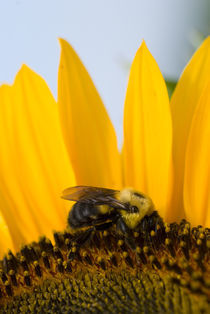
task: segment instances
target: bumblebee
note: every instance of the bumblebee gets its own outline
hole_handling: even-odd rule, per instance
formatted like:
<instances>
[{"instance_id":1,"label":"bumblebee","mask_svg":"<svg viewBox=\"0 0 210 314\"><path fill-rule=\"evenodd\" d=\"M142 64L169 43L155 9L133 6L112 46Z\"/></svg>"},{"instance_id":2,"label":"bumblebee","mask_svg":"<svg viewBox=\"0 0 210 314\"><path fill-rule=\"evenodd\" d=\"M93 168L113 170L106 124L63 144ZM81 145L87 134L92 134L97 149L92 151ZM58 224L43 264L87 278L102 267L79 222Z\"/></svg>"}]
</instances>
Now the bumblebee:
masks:
<instances>
[{"instance_id":1,"label":"bumblebee","mask_svg":"<svg viewBox=\"0 0 210 314\"><path fill-rule=\"evenodd\" d=\"M158 215L154 208L154 205L151 199L145 195L129 188L124 189L120 191L111 189L87 186L74 186L76 187L71 187L63 191L62 198L76 202L70 211L68 217L68 225L73 229L79 229L85 227L93 227L97 230L104 230L116 225L117 232L125 236L129 236L132 232L141 230L145 232L149 229L155 228L159 220L157 219Z\"/></svg>"}]
</instances>

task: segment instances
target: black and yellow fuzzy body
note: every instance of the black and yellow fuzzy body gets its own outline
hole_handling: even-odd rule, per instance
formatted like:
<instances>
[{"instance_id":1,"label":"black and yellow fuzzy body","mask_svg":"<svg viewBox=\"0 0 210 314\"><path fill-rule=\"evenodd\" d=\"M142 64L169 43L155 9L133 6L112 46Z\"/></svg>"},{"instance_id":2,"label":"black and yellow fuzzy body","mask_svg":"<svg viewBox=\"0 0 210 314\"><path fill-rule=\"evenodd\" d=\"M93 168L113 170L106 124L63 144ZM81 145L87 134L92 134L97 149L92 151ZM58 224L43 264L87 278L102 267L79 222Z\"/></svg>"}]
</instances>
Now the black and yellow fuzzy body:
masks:
<instances>
[{"instance_id":1,"label":"black and yellow fuzzy body","mask_svg":"<svg viewBox=\"0 0 210 314\"><path fill-rule=\"evenodd\" d=\"M63 193L63 198L70 200L75 202L69 213L68 220L68 224L71 229L80 230L78 229L86 230L87 227L94 228L90 230L105 230L116 225L116 230L118 234L129 238L133 232L141 232L145 233L153 229L155 230L162 221L155 209L152 201L149 197L130 188L127 188L120 191L96 187L82 186L77 186L66 189Z\"/></svg>"}]
</instances>

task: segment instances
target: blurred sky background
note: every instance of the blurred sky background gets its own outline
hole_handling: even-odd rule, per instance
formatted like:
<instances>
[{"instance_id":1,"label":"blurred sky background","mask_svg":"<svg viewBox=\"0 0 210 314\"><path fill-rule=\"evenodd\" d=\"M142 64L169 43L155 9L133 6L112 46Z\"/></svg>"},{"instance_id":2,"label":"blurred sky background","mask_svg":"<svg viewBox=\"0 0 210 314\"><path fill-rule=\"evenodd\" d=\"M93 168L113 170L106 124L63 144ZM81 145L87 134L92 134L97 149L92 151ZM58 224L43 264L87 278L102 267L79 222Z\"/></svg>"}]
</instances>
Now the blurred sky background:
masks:
<instances>
[{"instance_id":1,"label":"blurred sky background","mask_svg":"<svg viewBox=\"0 0 210 314\"><path fill-rule=\"evenodd\" d=\"M159 65L164 76L170 79L177 79L196 47L200 42L200 34L207 35L209 31L209 21L210 9L209 0L94 0L79 0L75 1L67 0L0 0L0 83L12 83L15 75L22 63L26 63L46 80L55 97L57 97L57 74L60 50L57 38L62 37L68 40L76 50L89 72L103 100L117 131L119 142L122 141L123 107L128 75L129 66L143 38Z\"/></svg>"}]
</instances>

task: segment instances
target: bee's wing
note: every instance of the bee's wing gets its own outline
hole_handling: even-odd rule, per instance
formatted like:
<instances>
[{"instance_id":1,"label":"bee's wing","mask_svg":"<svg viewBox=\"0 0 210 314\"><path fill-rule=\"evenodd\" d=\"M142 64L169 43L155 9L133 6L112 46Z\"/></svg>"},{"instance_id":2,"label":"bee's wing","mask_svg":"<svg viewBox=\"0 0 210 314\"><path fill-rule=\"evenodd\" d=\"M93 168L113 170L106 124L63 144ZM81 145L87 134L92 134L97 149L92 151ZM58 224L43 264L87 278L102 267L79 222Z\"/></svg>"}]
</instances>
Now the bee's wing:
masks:
<instances>
[{"instance_id":1,"label":"bee's wing","mask_svg":"<svg viewBox=\"0 0 210 314\"><path fill-rule=\"evenodd\" d=\"M122 208L122 209L126 209L126 205L116 199L116 197L119 192L118 190L97 187L85 186L74 186L76 187L71 187L64 190L62 196L63 199L66 199L72 201L95 204L107 204L113 207Z\"/></svg>"},{"instance_id":2,"label":"bee's wing","mask_svg":"<svg viewBox=\"0 0 210 314\"><path fill-rule=\"evenodd\" d=\"M110 189L96 187L86 186L76 186L65 189L63 192L62 197L62 198L73 201L83 201L87 202L88 200L92 200L92 201L96 200L97 202L100 198L100 200L104 200L104 198L111 196L113 197L116 196L119 191Z\"/></svg>"}]
</instances>

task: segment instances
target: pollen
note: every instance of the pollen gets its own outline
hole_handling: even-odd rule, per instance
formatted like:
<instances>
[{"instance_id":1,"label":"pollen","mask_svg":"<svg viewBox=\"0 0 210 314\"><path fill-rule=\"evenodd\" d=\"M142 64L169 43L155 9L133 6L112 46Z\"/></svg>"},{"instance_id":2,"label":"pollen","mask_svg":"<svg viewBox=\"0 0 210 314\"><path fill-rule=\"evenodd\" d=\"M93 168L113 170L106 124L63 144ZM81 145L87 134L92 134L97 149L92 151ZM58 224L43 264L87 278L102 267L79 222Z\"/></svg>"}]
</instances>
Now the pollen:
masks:
<instances>
[{"instance_id":1,"label":"pollen","mask_svg":"<svg viewBox=\"0 0 210 314\"><path fill-rule=\"evenodd\" d=\"M126 236L119 235L113 227L105 231L95 230L89 240L84 242L82 231L73 234L68 230L54 233L54 243L43 236L38 241L24 246L15 254L10 251L0 262L0 313L71 313L77 312L98 313L102 312L109 313L208 313L210 298L210 266L209 259L210 253L209 249L210 229L191 228L188 222L184 220L179 224L165 224L147 233L139 231ZM90 234L86 230L85 235Z\"/></svg>"}]
</instances>

